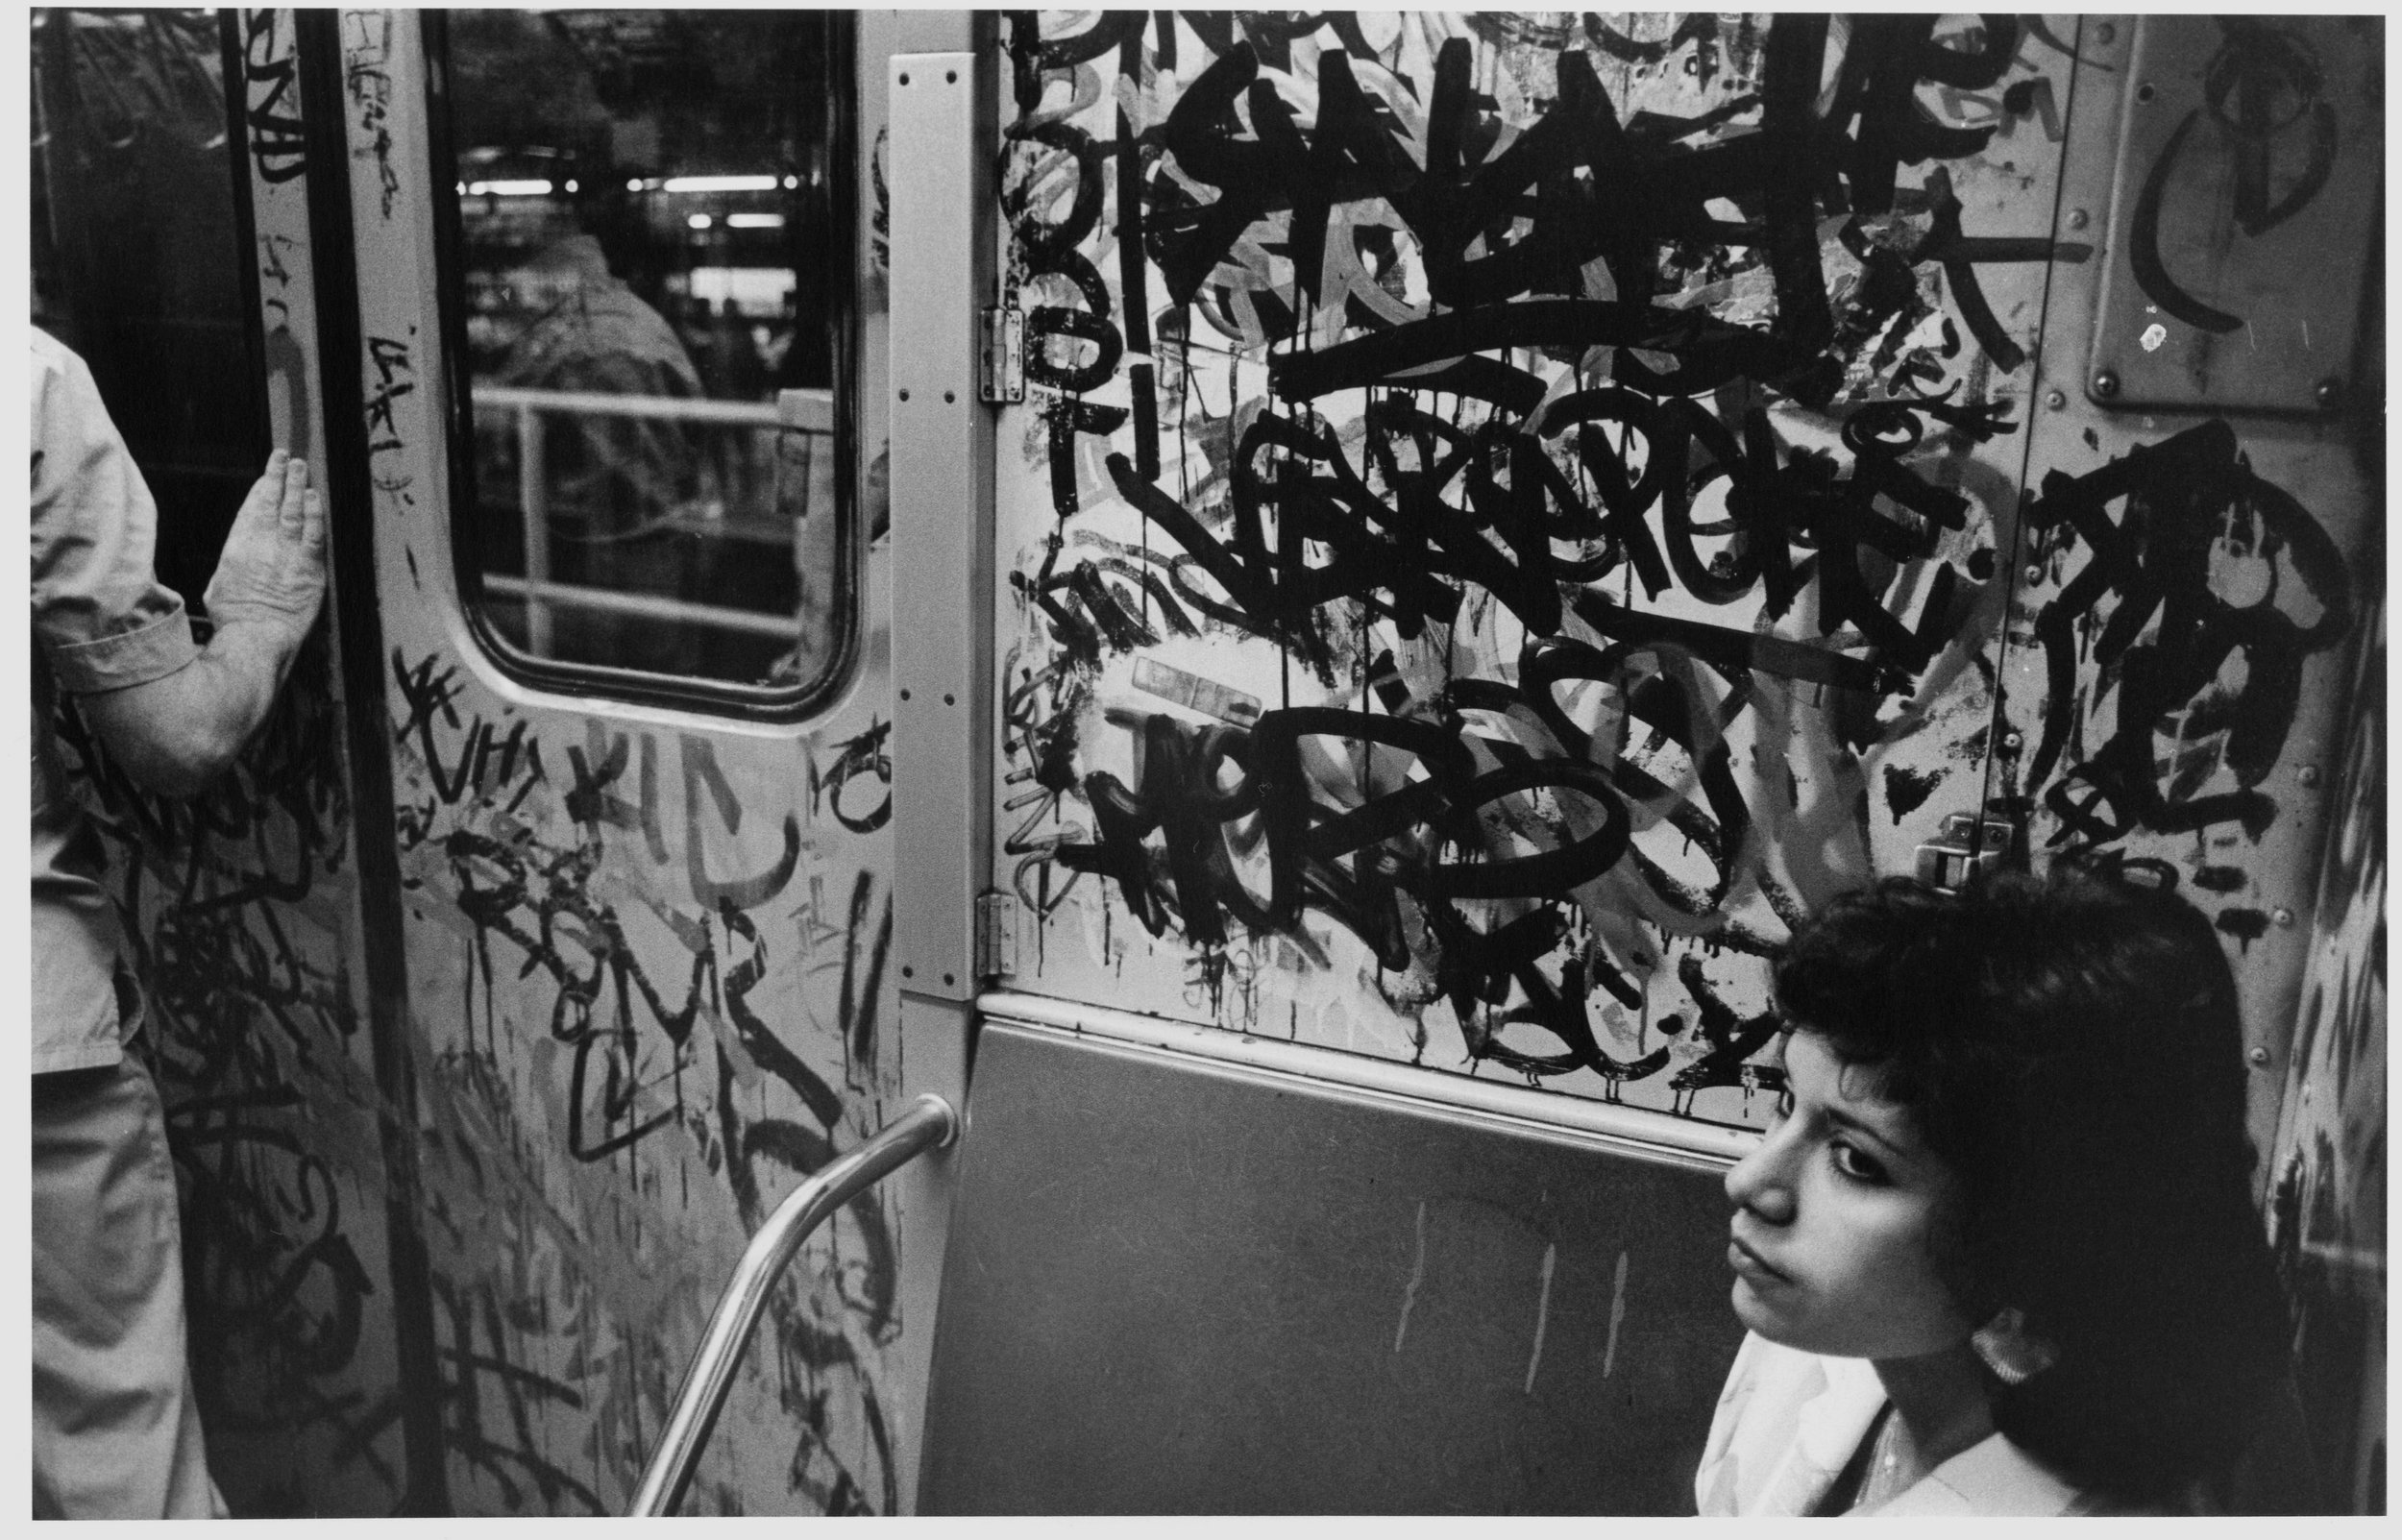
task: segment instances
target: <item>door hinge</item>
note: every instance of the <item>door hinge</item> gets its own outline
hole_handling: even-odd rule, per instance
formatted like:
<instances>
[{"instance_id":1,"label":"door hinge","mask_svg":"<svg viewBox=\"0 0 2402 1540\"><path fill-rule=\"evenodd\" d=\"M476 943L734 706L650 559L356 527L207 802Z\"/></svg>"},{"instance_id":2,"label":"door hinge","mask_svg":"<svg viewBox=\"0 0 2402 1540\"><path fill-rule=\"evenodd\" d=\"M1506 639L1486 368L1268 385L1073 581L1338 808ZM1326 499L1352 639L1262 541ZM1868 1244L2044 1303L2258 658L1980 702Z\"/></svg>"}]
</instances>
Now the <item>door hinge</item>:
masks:
<instances>
[{"instance_id":1,"label":"door hinge","mask_svg":"<svg viewBox=\"0 0 2402 1540\"><path fill-rule=\"evenodd\" d=\"M1024 312L1014 306L989 307L980 313L979 399L985 403L1018 403L1025 400L1024 358Z\"/></svg>"},{"instance_id":2,"label":"door hinge","mask_svg":"<svg viewBox=\"0 0 2402 1540\"><path fill-rule=\"evenodd\" d=\"M1945 815L1935 838L1916 848L1916 874L1921 881L1943 892L1952 892L1964 885L1973 870L1995 870L2002 865L2013 843L2013 826L2007 819L1987 817L1981 819L1973 813L1962 812Z\"/></svg>"},{"instance_id":3,"label":"door hinge","mask_svg":"<svg viewBox=\"0 0 2402 1540\"><path fill-rule=\"evenodd\" d=\"M1007 978L1017 972L1017 898L1006 892L992 892L976 898L975 968L979 978Z\"/></svg>"}]
</instances>

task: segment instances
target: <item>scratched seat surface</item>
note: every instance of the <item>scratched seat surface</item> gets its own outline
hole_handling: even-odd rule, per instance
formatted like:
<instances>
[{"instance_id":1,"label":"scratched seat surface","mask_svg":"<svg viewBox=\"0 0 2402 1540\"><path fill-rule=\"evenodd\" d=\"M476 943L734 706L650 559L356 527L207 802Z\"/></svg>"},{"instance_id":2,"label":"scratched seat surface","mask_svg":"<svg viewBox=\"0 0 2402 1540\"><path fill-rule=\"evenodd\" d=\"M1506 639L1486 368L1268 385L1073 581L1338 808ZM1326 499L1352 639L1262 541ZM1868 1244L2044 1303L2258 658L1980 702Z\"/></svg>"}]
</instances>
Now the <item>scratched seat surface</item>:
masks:
<instances>
[{"instance_id":1,"label":"scratched seat surface","mask_svg":"<svg viewBox=\"0 0 2402 1540\"><path fill-rule=\"evenodd\" d=\"M981 1035L944 1273L921 1473L923 1513L1685 1513L1713 1403L1741 1334L1728 1306L1720 1175L1457 1116L1438 1118L1319 1088L1044 1029L990 1022Z\"/></svg>"}]
</instances>

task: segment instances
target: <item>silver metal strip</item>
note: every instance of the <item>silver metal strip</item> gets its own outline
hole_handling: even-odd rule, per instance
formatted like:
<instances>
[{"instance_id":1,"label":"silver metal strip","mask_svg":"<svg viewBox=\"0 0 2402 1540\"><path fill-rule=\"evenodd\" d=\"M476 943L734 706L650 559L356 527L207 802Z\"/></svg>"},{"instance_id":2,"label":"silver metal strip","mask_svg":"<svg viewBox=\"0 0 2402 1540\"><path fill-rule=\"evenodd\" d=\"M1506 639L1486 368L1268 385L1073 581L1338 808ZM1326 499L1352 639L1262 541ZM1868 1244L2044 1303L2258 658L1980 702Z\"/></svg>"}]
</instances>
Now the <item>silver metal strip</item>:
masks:
<instances>
[{"instance_id":1,"label":"silver metal strip","mask_svg":"<svg viewBox=\"0 0 2402 1540\"><path fill-rule=\"evenodd\" d=\"M746 402L593 392L575 392L479 383L473 388L473 402L478 411L521 409L584 416L611 416L830 433L833 429L832 393L827 389L781 391L776 402Z\"/></svg>"},{"instance_id":2,"label":"silver metal strip","mask_svg":"<svg viewBox=\"0 0 2402 1540\"><path fill-rule=\"evenodd\" d=\"M992 510L991 425L976 392L977 232L979 229L978 57L969 51L895 54L888 59L891 296L888 401L894 599L892 643L895 960L902 991L966 1004L975 993L971 940L972 908L990 865L988 791L984 783L992 758L991 623Z\"/></svg>"},{"instance_id":3,"label":"silver metal strip","mask_svg":"<svg viewBox=\"0 0 2402 1540\"><path fill-rule=\"evenodd\" d=\"M551 582L540 582L505 574L486 573L481 580L488 593L524 599L537 607L554 606L602 611L770 637L789 641L797 634L797 622L792 617L709 605L650 595Z\"/></svg>"},{"instance_id":4,"label":"silver metal strip","mask_svg":"<svg viewBox=\"0 0 2402 1540\"><path fill-rule=\"evenodd\" d=\"M1758 1145L1760 1136L1752 1132L1325 1049L1013 991L988 991L977 998L978 1009L986 1017L1205 1061L1229 1072L1304 1083L1303 1088L1480 1125L1500 1124L1526 1133L1587 1141L1637 1158L1715 1169L1730 1165Z\"/></svg>"},{"instance_id":5,"label":"silver metal strip","mask_svg":"<svg viewBox=\"0 0 2402 1540\"><path fill-rule=\"evenodd\" d=\"M702 1342L688 1368L657 1449L647 1468L628 1516L656 1517L668 1514L680 1503L770 1294L808 1236L852 1198L927 1150L948 1146L956 1137L961 1122L951 1104L931 1092L864 1144L814 1173L788 1195L752 1238L718 1304Z\"/></svg>"}]
</instances>

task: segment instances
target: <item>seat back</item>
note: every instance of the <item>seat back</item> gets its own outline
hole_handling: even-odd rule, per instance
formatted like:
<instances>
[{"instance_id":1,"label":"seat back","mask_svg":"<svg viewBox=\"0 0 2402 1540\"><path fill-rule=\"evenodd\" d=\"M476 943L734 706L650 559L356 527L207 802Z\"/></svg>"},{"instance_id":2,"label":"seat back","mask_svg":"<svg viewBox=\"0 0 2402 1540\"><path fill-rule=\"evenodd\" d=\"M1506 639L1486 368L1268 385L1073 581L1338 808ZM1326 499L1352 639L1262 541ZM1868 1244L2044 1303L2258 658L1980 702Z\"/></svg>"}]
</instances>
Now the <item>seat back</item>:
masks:
<instances>
[{"instance_id":1,"label":"seat back","mask_svg":"<svg viewBox=\"0 0 2402 1540\"><path fill-rule=\"evenodd\" d=\"M980 1036L943 1278L921 1469L921 1513L1691 1513L1691 1479L1740 1331L1728 1307L1720 1166L1597 1138L1037 1026L988 1021Z\"/></svg>"}]
</instances>

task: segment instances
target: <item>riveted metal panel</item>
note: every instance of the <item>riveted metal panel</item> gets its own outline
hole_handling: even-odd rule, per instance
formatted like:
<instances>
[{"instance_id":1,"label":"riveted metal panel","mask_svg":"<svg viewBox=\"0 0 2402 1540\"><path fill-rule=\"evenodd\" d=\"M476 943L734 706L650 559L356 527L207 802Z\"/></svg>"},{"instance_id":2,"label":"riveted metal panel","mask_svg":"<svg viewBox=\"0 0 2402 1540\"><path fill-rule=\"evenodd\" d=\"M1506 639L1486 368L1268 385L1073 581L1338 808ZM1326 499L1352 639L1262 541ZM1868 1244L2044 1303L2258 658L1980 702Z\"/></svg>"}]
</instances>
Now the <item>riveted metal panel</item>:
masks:
<instances>
[{"instance_id":1,"label":"riveted metal panel","mask_svg":"<svg viewBox=\"0 0 2402 1540\"><path fill-rule=\"evenodd\" d=\"M1997 761L1997 806L2022 821L2039 866L2067 850L2089 849L2159 864L2216 922L2234 962L2254 1068L2250 1126L2256 1148L2269 1148L2308 941L2317 858L2345 722L2344 679L2360 632L2378 497L2364 453L2378 422L2358 402L2329 417L2102 408L2071 373L2095 355L2096 290L2126 280L2135 254L2123 241L2106 237L2092 263L2055 268L2040 387L2031 414L2026 510L1999 678L2004 752ZM2085 17L2060 201L2060 236L2088 232L2110 205L2126 93L2144 86L2129 63L2133 17ZM2213 18L2157 15L2145 27L2217 36ZM2340 282L2361 271L2356 253L2331 252L2316 270ZM2117 546L2109 560L2096 554L2096 534Z\"/></svg>"},{"instance_id":2,"label":"riveted metal panel","mask_svg":"<svg viewBox=\"0 0 2402 1540\"><path fill-rule=\"evenodd\" d=\"M2323 412L2338 406L2353 379L2375 229L2383 213L2383 20L2375 16L2133 17L2114 97L2119 110L2106 243L2122 257L2100 267L2085 387L2096 403L2129 409Z\"/></svg>"},{"instance_id":3,"label":"riveted metal panel","mask_svg":"<svg viewBox=\"0 0 2402 1540\"><path fill-rule=\"evenodd\" d=\"M986 866L989 819L979 788L989 748L990 429L977 389L978 256L977 59L972 52L897 54L889 59L892 329L888 390L893 459L895 809L898 868L897 958L903 990L958 1002L974 993L974 906Z\"/></svg>"}]
</instances>

